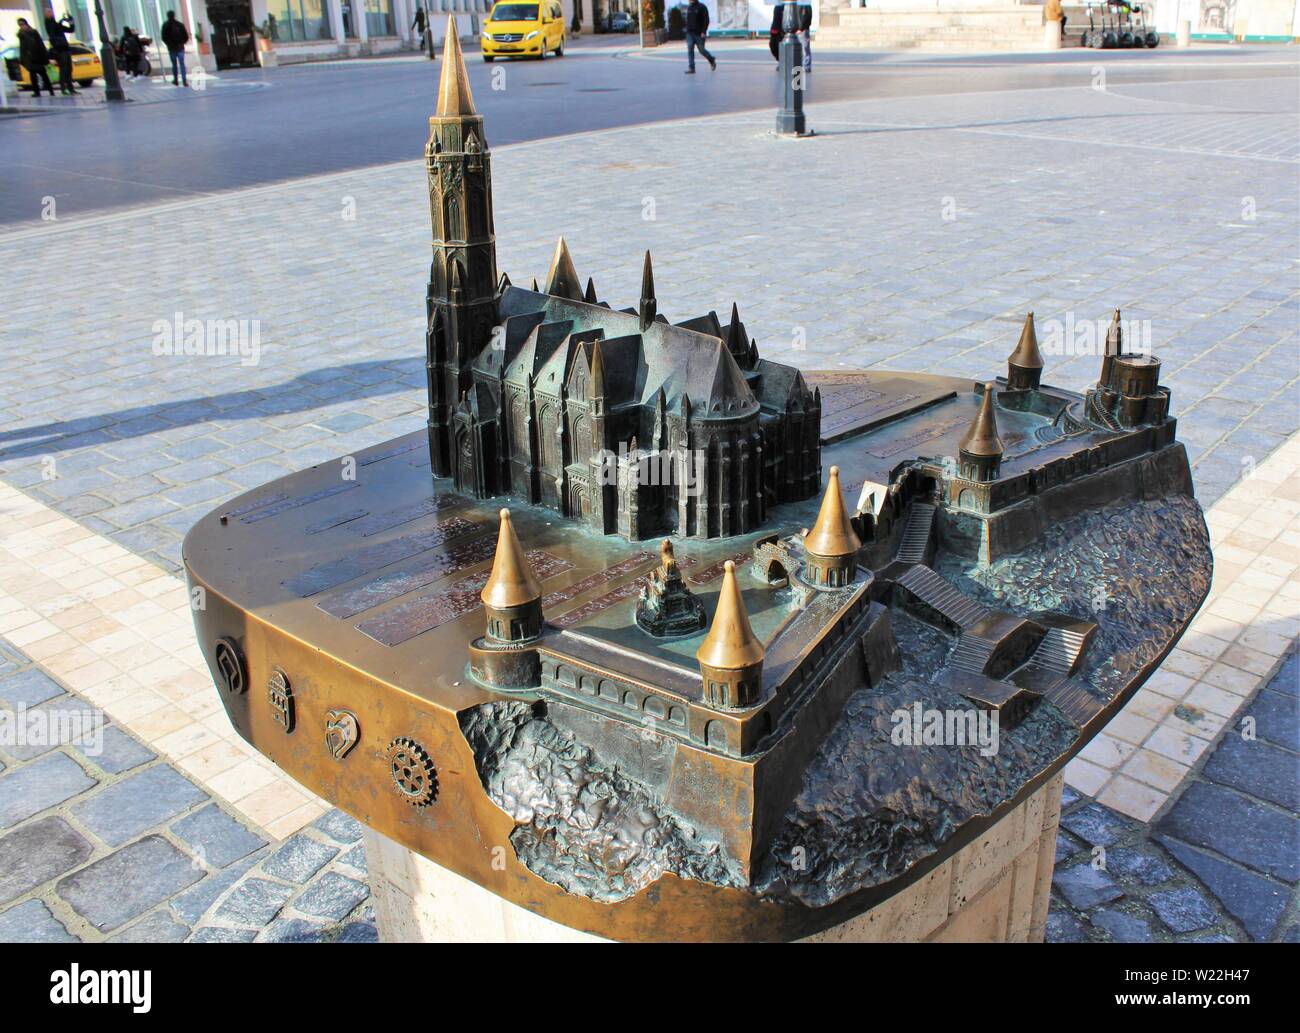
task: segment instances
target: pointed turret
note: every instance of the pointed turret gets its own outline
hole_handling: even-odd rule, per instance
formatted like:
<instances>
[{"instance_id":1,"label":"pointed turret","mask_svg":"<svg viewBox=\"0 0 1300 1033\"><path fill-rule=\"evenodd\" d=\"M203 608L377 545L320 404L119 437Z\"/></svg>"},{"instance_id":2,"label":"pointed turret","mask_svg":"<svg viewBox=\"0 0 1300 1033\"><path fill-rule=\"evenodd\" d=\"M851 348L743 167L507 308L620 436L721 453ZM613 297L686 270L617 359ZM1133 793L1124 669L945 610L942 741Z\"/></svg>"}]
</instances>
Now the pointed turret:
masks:
<instances>
[{"instance_id":1,"label":"pointed turret","mask_svg":"<svg viewBox=\"0 0 1300 1033\"><path fill-rule=\"evenodd\" d=\"M606 387L602 343L601 339L597 338L592 343L591 369L589 394L591 398L603 398L606 394Z\"/></svg>"},{"instance_id":2,"label":"pointed turret","mask_svg":"<svg viewBox=\"0 0 1300 1033\"><path fill-rule=\"evenodd\" d=\"M457 118L476 114L456 27L454 16L449 16L443 57L437 106L435 116Z\"/></svg>"},{"instance_id":3,"label":"pointed turret","mask_svg":"<svg viewBox=\"0 0 1300 1033\"><path fill-rule=\"evenodd\" d=\"M959 443L959 464L961 477L977 481L990 481L995 479L1004 450L1003 444L998 434L994 406L995 384L989 383L984 386L980 407L968 430Z\"/></svg>"},{"instance_id":4,"label":"pointed turret","mask_svg":"<svg viewBox=\"0 0 1300 1033\"><path fill-rule=\"evenodd\" d=\"M656 317L657 309L650 250L646 250L644 258L640 301L638 310L640 321L640 326L643 331L649 327Z\"/></svg>"},{"instance_id":5,"label":"pointed turret","mask_svg":"<svg viewBox=\"0 0 1300 1033\"><path fill-rule=\"evenodd\" d=\"M762 685L762 669L765 653L762 643L753 632L736 575L734 562L728 559L724 566L723 580L712 624L697 653L703 681L705 703L712 706L734 708L751 706L760 700Z\"/></svg>"},{"instance_id":6,"label":"pointed turret","mask_svg":"<svg viewBox=\"0 0 1300 1033\"><path fill-rule=\"evenodd\" d=\"M1039 388L1044 361L1038 347L1033 311L1027 314L1019 341L1015 349L1008 359L1008 390L1030 390Z\"/></svg>"},{"instance_id":7,"label":"pointed turret","mask_svg":"<svg viewBox=\"0 0 1300 1033\"><path fill-rule=\"evenodd\" d=\"M540 293L540 286L535 275L531 280L531 284L530 288L532 292L536 293Z\"/></svg>"},{"instance_id":8,"label":"pointed turret","mask_svg":"<svg viewBox=\"0 0 1300 1033\"><path fill-rule=\"evenodd\" d=\"M589 276L583 300L589 304L597 304L598 300L593 279Z\"/></svg>"},{"instance_id":9,"label":"pointed turret","mask_svg":"<svg viewBox=\"0 0 1300 1033\"><path fill-rule=\"evenodd\" d=\"M804 578L817 587L842 587L852 581L856 573L858 552L861 542L851 522L843 500L838 466L832 466L817 519L813 527L803 539L803 546L806 557Z\"/></svg>"},{"instance_id":10,"label":"pointed turret","mask_svg":"<svg viewBox=\"0 0 1300 1033\"><path fill-rule=\"evenodd\" d=\"M503 272L500 276L498 284L498 292L503 293L507 288L511 286L511 282L507 274Z\"/></svg>"},{"instance_id":11,"label":"pointed turret","mask_svg":"<svg viewBox=\"0 0 1300 1033\"><path fill-rule=\"evenodd\" d=\"M583 301L582 288L565 239L561 236L557 243L550 268L547 276L546 293L553 296L563 297L578 301Z\"/></svg>"},{"instance_id":12,"label":"pointed turret","mask_svg":"<svg viewBox=\"0 0 1300 1033\"><path fill-rule=\"evenodd\" d=\"M542 621L541 589L515 533L509 511L503 508L499 511L500 525L495 556L489 578L480 595L486 614L486 638L489 643L518 643L535 639L540 633Z\"/></svg>"},{"instance_id":13,"label":"pointed turret","mask_svg":"<svg viewBox=\"0 0 1300 1033\"><path fill-rule=\"evenodd\" d=\"M1101 372L1098 383L1103 387L1109 387L1111 383L1114 363L1114 358L1123 354L1123 332L1121 320L1121 310L1116 308L1106 334Z\"/></svg>"},{"instance_id":14,"label":"pointed turret","mask_svg":"<svg viewBox=\"0 0 1300 1033\"><path fill-rule=\"evenodd\" d=\"M738 363L747 363L749 355L749 343L740 320L737 303L733 302L731 314L731 319L726 332L726 344L728 350Z\"/></svg>"}]
</instances>

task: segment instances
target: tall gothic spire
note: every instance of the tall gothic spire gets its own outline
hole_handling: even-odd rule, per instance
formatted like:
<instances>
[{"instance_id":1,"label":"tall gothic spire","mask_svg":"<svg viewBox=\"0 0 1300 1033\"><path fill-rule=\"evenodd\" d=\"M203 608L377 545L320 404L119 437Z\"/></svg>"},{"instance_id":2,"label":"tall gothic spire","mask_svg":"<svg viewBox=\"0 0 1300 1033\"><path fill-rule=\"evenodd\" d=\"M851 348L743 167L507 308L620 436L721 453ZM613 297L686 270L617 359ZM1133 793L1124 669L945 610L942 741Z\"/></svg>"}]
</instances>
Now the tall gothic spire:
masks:
<instances>
[{"instance_id":1,"label":"tall gothic spire","mask_svg":"<svg viewBox=\"0 0 1300 1033\"><path fill-rule=\"evenodd\" d=\"M449 16L443 58L438 99L435 117L462 117L476 114L456 27L454 16Z\"/></svg>"},{"instance_id":2,"label":"tall gothic spire","mask_svg":"<svg viewBox=\"0 0 1300 1033\"><path fill-rule=\"evenodd\" d=\"M657 312L651 257L648 249L644 257L639 312L641 329L645 330L655 319Z\"/></svg>"},{"instance_id":3,"label":"tall gothic spire","mask_svg":"<svg viewBox=\"0 0 1300 1033\"><path fill-rule=\"evenodd\" d=\"M959 444L960 451L979 457L1002 457L1004 450L1003 444L998 434L995 413L993 406L995 387L993 383L985 384L979 411Z\"/></svg>"}]
</instances>

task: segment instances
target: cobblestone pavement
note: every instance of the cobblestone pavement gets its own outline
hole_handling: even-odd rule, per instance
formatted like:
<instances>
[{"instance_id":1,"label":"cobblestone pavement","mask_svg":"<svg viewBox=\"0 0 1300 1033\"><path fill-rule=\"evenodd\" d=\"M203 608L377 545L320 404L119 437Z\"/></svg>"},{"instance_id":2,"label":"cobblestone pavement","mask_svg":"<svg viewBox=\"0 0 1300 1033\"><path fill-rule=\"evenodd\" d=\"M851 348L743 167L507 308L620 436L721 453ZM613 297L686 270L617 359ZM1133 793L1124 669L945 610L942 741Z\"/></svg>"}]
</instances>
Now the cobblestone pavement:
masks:
<instances>
[{"instance_id":1,"label":"cobblestone pavement","mask_svg":"<svg viewBox=\"0 0 1300 1033\"><path fill-rule=\"evenodd\" d=\"M1150 942L1158 940L1296 942L1300 939L1300 734L1296 696L1300 693L1300 658L1293 652L1245 711L1242 721L1226 729L1204 765L1183 786L1177 801L1152 825L1142 825L1066 787L1057 846L1057 863L1048 928L1048 942Z\"/></svg>"},{"instance_id":2,"label":"cobblestone pavement","mask_svg":"<svg viewBox=\"0 0 1300 1033\"><path fill-rule=\"evenodd\" d=\"M1297 428L1295 155L1296 81L1286 78L1237 83L1140 85L1106 93L1084 88L816 106L814 122L826 135L800 142L770 140L767 120L737 117L622 130L500 149L493 164L500 266L519 282L544 273L557 235L567 233L581 275L594 275L599 293L622 306L637 297L641 248L654 252L661 310L677 320L736 301L766 353L807 367L895 367L988 378L1003 368L1026 309L1036 310L1042 336L1050 322L1105 320L1116 305L1132 320L1147 320L1207 504ZM422 168L414 162L0 236L0 253L12 274L0 351L0 478L173 571L184 531L217 502L280 474L339 456L421 426L423 301L428 225ZM244 321L248 357L160 355L184 319ZM59 290L58 332L52 335L47 270L80 267L105 239L112 241L112 270ZM1096 379L1098 359L1090 354L1048 356L1047 381L1079 390ZM538 219L538 183L563 183L566 203Z\"/></svg>"},{"instance_id":3,"label":"cobblestone pavement","mask_svg":"<svg viewBox=\"0 0 1300 1033\"><path fill-rule=\"evenodd\" d=\"M197 665L178 570L182 534L200 515L248 487L419 428L423 418L422 302L428 228L421 168L412 162L0 236L11 284L0 346L0 506L16 524L0 529L0 632L60 672L56 681L12 647L0 667L0 698L8 705L112 711L105 735L126 761L60 746L27 756L0 745L0 851L25 860L0 867L0 940L41 936L331 940L374 938L354 824L300 796L269 804L274 773L238 753ZM1060 90L816 106L817 140L777 143L764 135L770 119L719 118L499 149L494 164L500 264L518 283L544 271L556 234L566 231L581 272L618 306L636 298L642 246L653 249L662 310L676 320L738 300L765 353L811 368L912 368L983 377L998 373L1030 306L1040 323L1106 319L1113 306L1149 324L1207 507L1295 438L1297 373L1295 78ZM1223 716L1219 744L1188 765L1149 825L1082 797L1067 808L1051 938L1294 937L1293 871L1267 865L1271 840L1245 855L1225 832L1224 800L1256 819L1294 829L1277 780L1282 682L1253 696L1264 662L1295 636L1296 484L1277 480L1280 515L1264 545L1249 514L1212 526L1252 548L1216 538L1221 572L1272 578L1273 610L1229 595L1206 611L1237 629L1214 648L1194 678L1234 664L1255 680L1231 684L1262 730L1249 751ZM245 356L161 354L177 319L248 320ZM1080 390L1096 377L1095 355L1049 355L1047 381ZM50 291L48 270L76 268L108 240L117 263L105 274ZM538 184L563 184L565 203L552 211L537 203ZM1240 902L1253 877L1271 887L1254 914ZM1090 875L1096 845L1108 849L1106 871ZM99 624L119 599L124 629ZM1116 766L1110 785L1135 781Z\"/></svg>"},{"instance_id":4,"label":"cobblestone pavement","mask_svg":"<svg viewBox=\"0 0 1300 1033\"><path fill-rule=\"evenodd\" d=\"M168 942L237 939L375 939L358 824L336 810L273 849L210 794L87 701L69 692L13 646L0 638L0 942Z\"/></svg>"}]
</instances>

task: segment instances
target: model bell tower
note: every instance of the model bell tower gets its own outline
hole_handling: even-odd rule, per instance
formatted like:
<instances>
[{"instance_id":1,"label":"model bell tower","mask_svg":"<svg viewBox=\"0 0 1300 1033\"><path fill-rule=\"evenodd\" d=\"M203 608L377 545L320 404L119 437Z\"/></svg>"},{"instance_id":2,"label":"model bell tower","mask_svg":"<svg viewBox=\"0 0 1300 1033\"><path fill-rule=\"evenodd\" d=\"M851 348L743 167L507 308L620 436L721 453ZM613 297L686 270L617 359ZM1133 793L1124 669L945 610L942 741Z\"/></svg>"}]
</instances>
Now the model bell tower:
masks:
<instances>
[{"instance_id":1,"label":"model bell tower","mask_svg":"<svg viewBox=\"0 0 1300 1033\"><path fill-rule=\"evenodd\" d=\"M429 399L428 430L432 472L441 477L453 475L461 445L454 438L453 411L461 396L472 387L471 362L488 341L498 320L498 285L492 212L490 160L481 117L475 110L454 19L449 17L436 112L429 120L430 133L425 152L432 226L432 258L426 298L427 320L426 352Z\"/></svg>"}]
</instances>

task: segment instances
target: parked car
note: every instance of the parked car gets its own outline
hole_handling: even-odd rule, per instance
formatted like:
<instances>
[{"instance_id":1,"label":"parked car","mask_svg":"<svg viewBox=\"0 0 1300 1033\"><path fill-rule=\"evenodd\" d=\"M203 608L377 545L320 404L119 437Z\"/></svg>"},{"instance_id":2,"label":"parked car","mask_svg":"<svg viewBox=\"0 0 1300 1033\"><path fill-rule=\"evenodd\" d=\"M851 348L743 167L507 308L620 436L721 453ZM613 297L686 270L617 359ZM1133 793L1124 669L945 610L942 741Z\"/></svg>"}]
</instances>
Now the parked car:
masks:
<instances>
[{"instance_id":1,"label":"parked car","mask_svg":"<svg viewBox=\"0 0 1300 1033\"><path fill-rule=\"evenodd\" d=\"M69 38L69 43L72 59L73 80L78 87L91 86L95 80L103 75L103 67L98 53L90 46L76 39ZM32 85L29 73L19 62L19 49L16 44L0 51L8 78L18 84L19 89L31 89ZM59 83L59 71L57 63L52 60L48 66L48 73L52 83Z\"/></svg>"},{"instance_id":2,"label":"parked car","mask_svg":"<svg viewBox=\"0 0 1300 1033\"><path fill-rule=\"evenodd\" d=\"M636 22L632 15L625 11L616 11L607 20L606 31L616 33L628 33L636 31Z\"/></svg>"},{"instance_id":3,"label":"parked car","mask_svg":"<svg viewBox=\"0 0 1300 1033\"><path fill-rule=\"evenodd\" d=\"M549 52L563 58L566 33L562 9L558 0L539 0L535 2L520 2L516 0L502 0L496 3L483 26L481 37L481 50L484 62L492 62L498 57L531 57L545 59Z\"/></svg>"}]
</instances>

